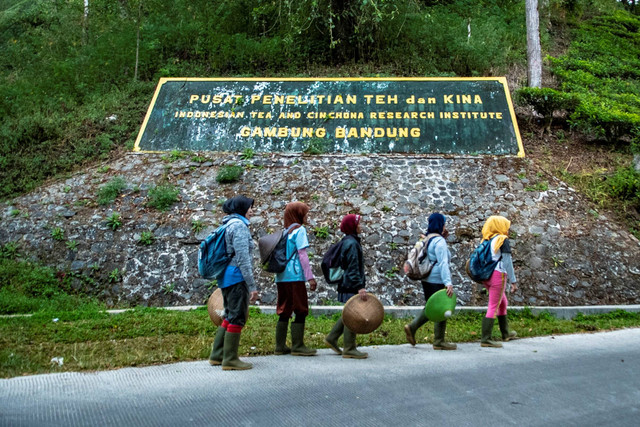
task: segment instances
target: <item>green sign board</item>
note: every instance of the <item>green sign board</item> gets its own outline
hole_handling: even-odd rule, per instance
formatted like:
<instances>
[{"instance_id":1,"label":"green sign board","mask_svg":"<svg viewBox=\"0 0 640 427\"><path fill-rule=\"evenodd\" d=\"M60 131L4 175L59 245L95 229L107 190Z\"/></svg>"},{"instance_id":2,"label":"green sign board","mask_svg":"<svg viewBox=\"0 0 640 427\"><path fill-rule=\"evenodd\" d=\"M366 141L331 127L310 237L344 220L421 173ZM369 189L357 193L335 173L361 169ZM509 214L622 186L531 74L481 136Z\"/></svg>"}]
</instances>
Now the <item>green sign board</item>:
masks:
<instances>
[{"instance_id":1,"label":"green sign board","mask_svg":"<svg viewBox=\"0 0 640 427\"><path fill-rule=\"evenodd\" d=\"M505 78L417 78L297 79L226 79L166 78L160 80L135 145L135 151L159 151L178 150L201 151L241 151L246 148L272 152L302 152L311 145L329 152L426 153L515 155L525 156Z\"/></svg>"}]
</instances>

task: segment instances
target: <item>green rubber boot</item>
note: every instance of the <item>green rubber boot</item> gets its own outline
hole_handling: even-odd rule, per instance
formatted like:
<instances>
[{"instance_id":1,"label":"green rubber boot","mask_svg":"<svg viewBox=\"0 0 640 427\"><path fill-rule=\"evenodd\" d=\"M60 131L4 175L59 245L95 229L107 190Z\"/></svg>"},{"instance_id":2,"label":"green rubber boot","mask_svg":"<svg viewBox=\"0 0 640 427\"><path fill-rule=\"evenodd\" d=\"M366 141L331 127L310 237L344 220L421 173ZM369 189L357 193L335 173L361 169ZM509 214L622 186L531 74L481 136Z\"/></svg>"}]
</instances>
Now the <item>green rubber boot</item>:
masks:
<instances>
[{"instance_id":1,"label":"green rubber boot","mask_svg":"<svg viewBox=\"0 0 640 427\"><path fill-rule=\"evenodd\" d=\"M364 359L368 357L368 354L363 352L358 351L356 347L356 334L346 327L344 327L344 349L342 353L342 358Z\"/></svg>"},{"instance_id":2,"label":"green rubber boot","mask_svg":"<svg viewBox=\"0 0 640 427\"><path fill-rule=\"evenodd\" d=\"M238 357L238 352L240 337L241 333L231 333L227 331L224 337L224 355L222 363L222 370L247 370L253 368L252 364L241 361Z\"/></svg>"},{"instance_id":3,"label":"green rubber boot","mask_svg":"<svg viewBox=\"0 0 640 427\"><path fill-rule=\"evenodd\" d=\"M209 358L209 364L213 366L217 366L222 364L223 358L224 344L224 340L226 329L222 327L218 327L214 340L211 352Z\"/></svg>"},{"instance_id":4,"label":"green rubber boot","mask_svg":"<svg viewBox=\"0 0 640 427\"><path fill-rule=\"evenodd\" d=\"M291 334L292 342L291 355L296 356L316 356L316 349L307 348L304 344L304 333L305 323L300 323L292 322L291 325Z\"/></svg>"},{"instance_id":5,"label":"green rubber boot","mask_svg":"<svg viewBox=\"0 0 640 427\"><path fill-rule=\"evenodd\" d=\"M416 346L415 334L420 327L425 324L428 320L428 319L423 310L420 313L411 323L404 326L404 330L406 335L407 340L412 346Z\"/></svg>"},{"instance_id":6,"label":"green rubber boot","mask_svg":"<svg viewBox=\"0 0 640 427\"><path fill-rule=\"evenodd\" d=\"M341 317L340 317L328 335L324 338L324 343L329 346L332 350L338 354L342 354L342 349L338 345L338 341L339 337L343 334L344 329L344 325Z\"/></svg>"},{"instance_id":7,"label":"green rubber boot","mask_svg":"<svg viewBox=\"0 0 640 427\"><path fill-rule=\"evenodd\" d=\"M509 341L517 338L517 332L509 329L508 320L506 314L501 316L497 316L498 320L499 328L501 332L503 342L504 341Z\"/></svg>"},{"instance_id":8,"label":"green rubber boot","mask_svg":"<svg viewBox=\"0 0 640 427\"><path fill-rule=\"evenodd\" d=\"M275 341L276 342L274 354L277 355L283 355L291 353L291 348L286 346L286 340L289 322L278 321L276 326Z\"/></svg>"},{"instance_id":9,"label":"green rubber boot","mask_svg":"<svg viewBox=\"0 0 640 427\"><path fill-rule=\"evenodd\" d=\"M501 348L502 344L498 342L491 339L492 335L493 327L495 319L486 317L483 317L482 324L482 330L481 347L488 347Z\"/></svg>"},{"instance_id":10,"label":"green rubber boot","mask_svg":"<svg viewBox=\"0 0 640 427\"><path fill-rule=\"evenodd\" d=\"M434 335L433 350L457 350L457 345L453 343L449 343L445 341L445 336L447 320L439 322L434 323Z\"/></svg>"}]
</instances>

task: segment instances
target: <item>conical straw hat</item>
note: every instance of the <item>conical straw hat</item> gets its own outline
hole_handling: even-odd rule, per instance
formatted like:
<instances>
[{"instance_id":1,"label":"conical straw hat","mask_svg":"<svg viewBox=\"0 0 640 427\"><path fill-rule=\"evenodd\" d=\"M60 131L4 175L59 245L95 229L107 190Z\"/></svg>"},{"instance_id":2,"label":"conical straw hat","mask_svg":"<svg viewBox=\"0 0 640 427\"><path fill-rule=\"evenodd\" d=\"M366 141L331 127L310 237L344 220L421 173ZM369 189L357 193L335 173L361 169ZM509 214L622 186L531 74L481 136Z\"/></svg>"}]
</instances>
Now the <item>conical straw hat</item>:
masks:
<instances>
[{"instance_id":1,"label":"conical straw hat","mask_svg":"<svg viewBox=\"0 0 640 427\"><path fill-rule=\"evenodd\" d=\"M207 308L210 318L215 325L218 326L222 325L224 311L223 298L222 292L220 288L217 288L211 295L208 300Z\"/></svg>"},{"instance_id":2,"label":"conical straw hat","mask_svg":"<svg viewBox=\"0 0 640 427\"><path fill-rule=\"evenodd\" d=\"M342 316L344 325L357 334L367 334L376 330L382 323L384 316L384 307L374 294L367 293L367 301L363 301L358 294L349 299L344 306Z\"/></svg>"},{"instance_id":3,"label":"conical straw hat","mask_svg":"<svg viewBox=\"0 0 640 427\"><path fill-rule=\"evenodd\" d=\"M446 293L446 289L441 289L433 294L426 303L425 310L425 314L429 320L436 322L440 322L447 319L454 313L456 305L457 298L454 292L450 298Z\"/></svg>"}]
</instances>

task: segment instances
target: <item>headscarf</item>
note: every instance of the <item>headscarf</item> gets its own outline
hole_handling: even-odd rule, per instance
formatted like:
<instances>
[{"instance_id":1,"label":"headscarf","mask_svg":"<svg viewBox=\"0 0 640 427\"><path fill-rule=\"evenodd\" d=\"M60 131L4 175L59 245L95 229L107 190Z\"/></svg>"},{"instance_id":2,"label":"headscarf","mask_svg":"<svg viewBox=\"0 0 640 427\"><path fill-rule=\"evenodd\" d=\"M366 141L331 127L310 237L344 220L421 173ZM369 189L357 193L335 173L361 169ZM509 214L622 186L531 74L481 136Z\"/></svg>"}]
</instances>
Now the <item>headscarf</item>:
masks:
<instances>
[{"instance_id":1,"label":"headscarf","mask_svg":"<svg viewBox=\"0 0 640 427\"><path fill-rule=\"evenodd\" d=\"M349 235L357 235L357 228L359 223L361 219L361 216L356 214L349 214L344 216L341 222L340 229L344 234Z\"/></svg>"},{"instance_id":2,"label":"headscarf","mask_svg":"<svg viewBox=\"0 0 640 427\"><path fill-rule=\"evenodd\" d=\"M432 213L428 219L428 228L426 234L430 234L435 233L441 235L444 229L445 224L446 220L443 214L437 213Z\"/></svg>"},{"instance_id":3,"label":"headscarf","mask_svg":"<svg viewBox=\"0 0 640 427\"><path fill-rule=\"evenodd\" d=\"M237 214L245 217L248 211L254 204L254 199L239 195L226 200L222 208L225 213L230 214Z\"/></svg>"},{"instance_id":4,"label":"headscarf","mask_svg":"<svg viewBox=\"0 0 640 427\"><path fill-rule=\"evenodd\" d=\"M508 234L511 222L504 217L500 216L490 216L485 223L483 227L482 232L483 240L489 240L496 236L495 241L495 250L497 251L503 245L504 241L508 238Z\"/></svg>"},{"instance_id":5,"label":"headscarf","mask_svg":"<svg viewBox=\"0 0 640 427\"><path fill-rule=\"evenodd\" d=\"M294 230L298 228L304 223L305 217L311 208L307 204L300 202L291 202L286 205L284 215L284 227L287 228L295 223L300 225L293 227L289 230L289 233L293 232Z\"/></svg>"}]
</instances>

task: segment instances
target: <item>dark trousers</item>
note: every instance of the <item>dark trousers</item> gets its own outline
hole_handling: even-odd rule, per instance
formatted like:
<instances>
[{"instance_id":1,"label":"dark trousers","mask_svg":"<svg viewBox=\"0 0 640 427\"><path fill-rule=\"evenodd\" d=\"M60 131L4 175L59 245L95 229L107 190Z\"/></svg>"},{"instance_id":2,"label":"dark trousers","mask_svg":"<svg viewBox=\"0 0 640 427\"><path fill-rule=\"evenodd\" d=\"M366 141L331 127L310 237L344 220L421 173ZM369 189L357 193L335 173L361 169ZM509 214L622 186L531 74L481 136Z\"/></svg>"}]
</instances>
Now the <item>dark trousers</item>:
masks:
<instances>
[{"instance_id":1,"label":"dark trousers","mask_svg":"<svg viewBox=\"0 0 640 427\"><path fill-rule=\"evenodd\" d=\"M223 296L223 302L225 310L223 317L227 320L229 324L240 326L244 326L248 317L249 301L249 292L245 282L241 282L234 285L221 289Z\"/></svg>"},{"instance_id":2,"label":"dark trousers","mask_svg":"<svg viewBox=\"0 0 640 427\"><path fill-rule=\"evenodd\" d=\"M436 292L440 290L445 288L444 284L437 284L425 282L422 282L423 289L425 300L425 304L431 296Z\"/></svg>"}]
</instances>

